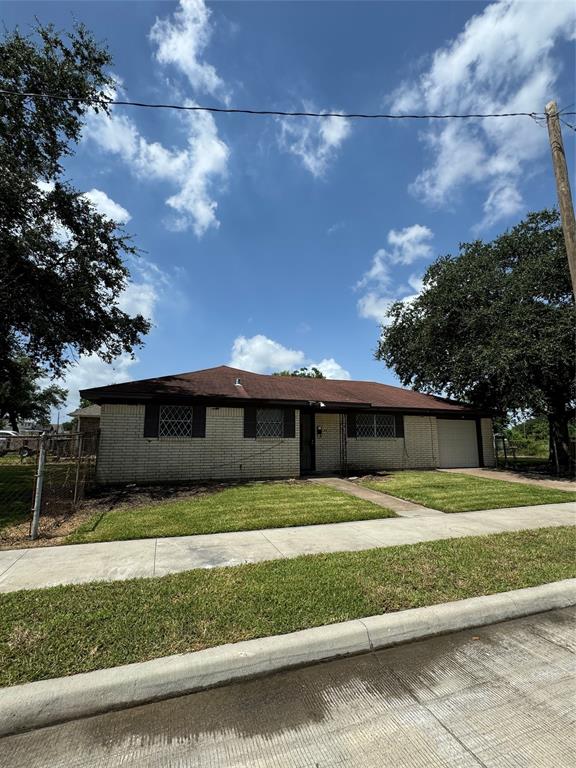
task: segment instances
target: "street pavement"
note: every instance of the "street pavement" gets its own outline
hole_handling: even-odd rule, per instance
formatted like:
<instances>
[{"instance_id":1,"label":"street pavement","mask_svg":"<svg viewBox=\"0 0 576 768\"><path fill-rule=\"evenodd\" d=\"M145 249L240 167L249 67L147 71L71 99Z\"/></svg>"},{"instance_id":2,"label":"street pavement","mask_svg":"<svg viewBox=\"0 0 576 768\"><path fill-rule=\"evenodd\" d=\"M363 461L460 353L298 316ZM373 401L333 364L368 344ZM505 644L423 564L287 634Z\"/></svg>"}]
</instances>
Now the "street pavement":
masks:
<instances>
[{"instance_id":1,"label":"street pavement","mask_svg":"<svg viewBox=\"0 0 576 768\"><path fill-rule=\"evenodd\" d=\"M156 577L197 568L212 568L313 554L347 551L355 551L461 537L574 524L576 515L576 502L569 502L450 514L434 514L427 516L394 518L203 535L158 538L0 551L0 592L40 588L63 584Z\"/></svg>"},{"instance_id":2,"label":"street pavement","mask_svg":"<svg viewBox=\"0 0 576 768\"><path fill-rule=\"evenodd\" d=\"M115 712L0 739L0 765L4 768L234 768L250 766L284 768L437 768L573 768L576 751L574 720L576 637L574 630L576 608L570 608L282 673L119 712Z\"/></svg>"}]
</instances>

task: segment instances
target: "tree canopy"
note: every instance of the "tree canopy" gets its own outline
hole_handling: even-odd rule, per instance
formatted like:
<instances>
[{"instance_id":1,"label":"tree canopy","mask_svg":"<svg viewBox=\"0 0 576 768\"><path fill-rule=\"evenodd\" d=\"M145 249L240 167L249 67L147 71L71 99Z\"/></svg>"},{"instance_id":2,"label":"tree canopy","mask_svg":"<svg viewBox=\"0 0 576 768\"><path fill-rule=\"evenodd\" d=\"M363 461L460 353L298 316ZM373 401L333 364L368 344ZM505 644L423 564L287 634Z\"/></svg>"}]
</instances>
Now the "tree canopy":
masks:
<instances>
[{"instance_id":1,"label":"tree canopy","mask_svg":"<svg viewBox=\"0 0 576 768\"><path fill-rule=\"evenodd\" d=\"M382 327L376 357L392 368L404 384L425 392L442 393L478 407L503 413L514 409L548 417L556 457L560 463L568 463L568 421L573 412L575 375L574 334L576 315L559 215L554 209L530 214L520 223L491 242L476 241L460 244L459 254L442 256L425 273L423 292L413 301L393 303L389 311L389 324Z\"/></svg>"},{"instance_id":2,"label":"tree canopy","mask_svg":"<svg viewBox=\"0 0 576 768\"><path fill-rule=\"evenodd\" d=\"M308 378L319 378L324 379L325 377L323 373L317 368L313 366L309 367L311 368L303 367L299 369L291 371L289 370L285 370L273 373L273 375L278 376L305 377Z\"/></svg>"},{"instance_id":3,"label":"tree canopy","mask_svg":"<svg viewBox=\"0 0 576 768\"><path fill-rule=\"evenodd\" d=\"M135 246L119 224L101 215L64 177L63 161L80 139L83 119L89 110L106 109L100 99L113 80L105 71L111 62L109 53L79 24L68 36L57 33L52 26L37 26L34 36L26 37L16 31L6 34L0 44L0 87L7 90L75 97L73 102L40 97L1 96L0 107L0 382L7 381L12 361L24 356L54 376L62 373L77 355L95 353L108 362L123 352L132 353L150 327L142 315L130 316L119 307L119 299L130 277L124 258L136 254Z\"/></svg>"},{"instance_id":4,"label":"tree canopy","mask_svg":"<svg viewBox=\"0 0 576 768\"><path fill-rule=\"evenodd\" d=\"M18 431L19 422L26 420L32 420L42 425L50 425L50 410L64 404L67 396L67 390L54 384L49 384L42 386L40 382L41 372L35 364L28 358L21 356L10 361L9 375L0 382L0 422L7 421L13 430Z\"/></svg>"}]
</instances>

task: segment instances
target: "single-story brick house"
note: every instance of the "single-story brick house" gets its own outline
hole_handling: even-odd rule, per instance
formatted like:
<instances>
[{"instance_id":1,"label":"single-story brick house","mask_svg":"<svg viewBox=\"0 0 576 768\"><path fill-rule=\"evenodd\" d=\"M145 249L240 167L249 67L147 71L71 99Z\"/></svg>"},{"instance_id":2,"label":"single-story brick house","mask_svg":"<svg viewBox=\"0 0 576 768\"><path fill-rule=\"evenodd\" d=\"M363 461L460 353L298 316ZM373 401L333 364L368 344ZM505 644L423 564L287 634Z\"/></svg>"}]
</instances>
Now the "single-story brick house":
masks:
<instances>
[{"instance_id":1,"label":"single-story brick house","mask_svg":"<svg viewBox=\"0 0 576 768\"><path fill-rule=\"evenodd\" d=\"M81 396L101 406L100 437L97 476L101 483L183 481L194 479L290 477L319 472L352 472L383 469L490 466L495 463L491 417L459 403L375 382L262 375L224 366L199 371L84 390Z\"/></svg>"}]
</instances>

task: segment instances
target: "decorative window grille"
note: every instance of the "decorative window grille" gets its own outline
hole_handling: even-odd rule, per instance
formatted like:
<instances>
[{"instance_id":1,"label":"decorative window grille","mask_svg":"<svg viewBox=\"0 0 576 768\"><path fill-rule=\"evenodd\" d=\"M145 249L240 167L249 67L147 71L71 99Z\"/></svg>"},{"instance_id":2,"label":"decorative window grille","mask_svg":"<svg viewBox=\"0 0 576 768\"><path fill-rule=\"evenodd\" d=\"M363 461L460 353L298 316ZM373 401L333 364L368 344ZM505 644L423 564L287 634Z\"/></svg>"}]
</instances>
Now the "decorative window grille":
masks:
<instances>
[{"instance_id":1,"label":"decorative window grille","mask_svg":"<svg viewBox=\"0 0 576 768\"><path fill-rule=\"evenodd\" d=\"M385 414L356 414L357 438L393 438L396 436L394 415Z\"/></svg>"},{"instance_id":2,"label":"decorative window grille","mask_svg":"<svg viewBox=\"0 0 576 768\"><path fill-rule=\"evenodd\" d=\"M159 437L192 437L193 419L193 406L188 406L169 405L160 407Z\"/></svg>"},{"instance_id":3,"label":"decorative window grille","mask_svg":"<svg viewBox=\"0 0 576 768\"><path fill-rule=\"evenodd\" d=\"M284 431L284 413L282 409L268 408L257 408L256 425L256 437L283 437Z\"/></svg>"}]
</instances>

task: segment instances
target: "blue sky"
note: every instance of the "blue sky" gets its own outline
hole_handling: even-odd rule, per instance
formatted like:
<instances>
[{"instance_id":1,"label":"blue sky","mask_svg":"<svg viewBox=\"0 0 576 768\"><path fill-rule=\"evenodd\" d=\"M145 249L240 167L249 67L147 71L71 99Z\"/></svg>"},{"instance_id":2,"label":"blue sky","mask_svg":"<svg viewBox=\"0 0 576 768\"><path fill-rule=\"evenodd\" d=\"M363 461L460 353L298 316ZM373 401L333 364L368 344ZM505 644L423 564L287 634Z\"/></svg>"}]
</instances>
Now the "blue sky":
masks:
<instances>
[{"instance_id":1,"label":"blue sky","mask_svg":"<svg viewBox=\"0 0 576 768\"><path fill-rule=\"evenodd\" d=\"M155 324L135 362L123 356L111 368L94 359L82 359L67 377L72 405L79 387L198 369L226 363L262 372L317 363L328 375L397 383L392 373L372 357L387 302L417 294L426 265L440 254L457 252L458 243L478 237L490 239L529 211L556 203L545 128L528 118L452 123L316 120L180 113L117 107L111 120L91 116L75 156L66 164L66 176L104 212L123 221L145 253L133 270L133 283L122 298L124 308L148 314ZM111 48L117 96L135 100L290 109L415 112L542 111L550 97L567 107L574 98L574 5L560 2L223 2L205 5L201 0L179 2L4 2L4 25L27 31L36 17L64 29L79 19ZM564 134L571 163L574 137Z\"/></svg>"}]
</instances>

